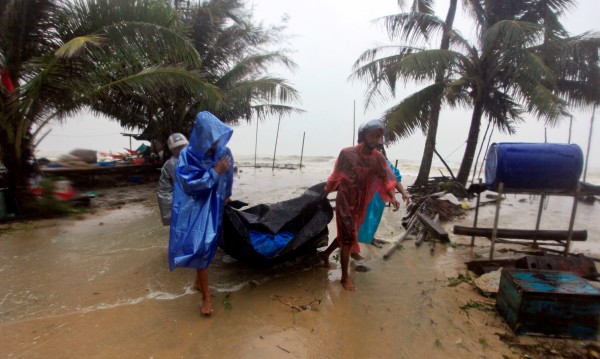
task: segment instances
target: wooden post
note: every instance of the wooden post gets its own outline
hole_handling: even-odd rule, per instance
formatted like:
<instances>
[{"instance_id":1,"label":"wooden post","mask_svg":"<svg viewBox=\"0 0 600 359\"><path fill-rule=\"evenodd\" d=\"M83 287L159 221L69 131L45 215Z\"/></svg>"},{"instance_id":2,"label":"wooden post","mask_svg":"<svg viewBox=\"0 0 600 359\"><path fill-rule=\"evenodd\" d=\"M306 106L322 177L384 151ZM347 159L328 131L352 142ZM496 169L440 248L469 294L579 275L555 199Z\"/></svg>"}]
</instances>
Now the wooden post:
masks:
<instances>
[{"instance_id":1,"label":"wooden post","mask_svg":"<svg viewBox=\"0 0 600 359\"><path fill-rule=\"evenodd\" d=\"M496 207L496 211L495 215L494 224L492 232L491 244L489 256L489 260L493 260L493 256L495 247L495 243L497 235L498 224L499 220L499 215L501 199L504 187L504 183L500 181L498 188L498 194Z\"/></svg>"},{"instance_id":2,"label":"wooden post","mask_svg":"<svg viewBox=\"0 0 600 359\"><path fill-rule=\"evenodd\" d=\"M573 196L573 203L570 221L569 224L568 235L564 251L564 256L568 256L573 235L573 230L576 213L577 209L578 201L578 197L580 190L578 185Z\"/></svg>"},{"instance_id":3,"label":"wooden post","mask_svg":"<svg viewBox=\"0 0 600 359\"><path fill-rule=\"evenodd\" d=\"M587 169L588 166L590 149L592 141L592 137L593 125L596 108L596 104L594 104L593 109L590 125L587 150L586 151L585 164L583 178L583 182L585 182L586 181Z\"/></svg>"},{"instance_id":4,"label":"wooden post","mask_svg":"<svg viewBox=\"0 0 600 359\"><path fill-rule=\"evenodd\" d=\"M303 132L302 146L301 151L301 155L299 169L302 169L303 151L304 147L305 136L305 132Z\"/></svg>"},{"instance_id":5,"label":"wooden post","mask_svg":"<svg viewBox=\"0 0 600 359\"><path fill-rule=\"evenodd\" d=\"M353 147L355 144L356 129L355 122L355 101L354 99L353 106L353 143L352 141Z\"/></svg>"},{"instance_id":6,"label":"wooden post","mask_svg":"<svg viewBox=\"0 0 600 359\"><path fill-rule=\"evenodd\" d=\"M255 150L254 163L255 169L257 166L257 147L258 129L258 118L257 120L256 128L255 141Z\"/></svg>"},{"instance_id":7,"label":"wooden post","mask_svg":"<svg viewBox=\"0 0 600 359\"><path fill-rule=\"evenodd\" d=\"M571 140L572 128L573 117L571 114L570 119L569 127L568 138L568 144L572 143L571 142Z\"/></svg>"},{"instance_id":8,"label":"wooden post","mask_svg":"<svg viewBox=\"0 0 600 359\"><path fill-rule=\"evenodd\" d=\"M281 115L280 115L278 120L278 124L276 136L275 142L274 153L273 157L272 170L274 170L275 162L276 151L278 139L279 130L280 126Z\"/></svg>"},{"instance_id":9,"label":"wooden post","mask_svg":"<svg viewBox=\"0 0 600 359\"><path fill-rule=\"evenodd\" d=\"M479 191L477 191L477 195L476 208L474 218L473 227L475 228L477 227L478 217L478 213L480 204L480 200L481 192ZM471 247L475 246L474 245L475 238L474 234L471 238ZM479 184L483 183L482 182L481 178L479 178Z\"/></svg>"},{"instance_id":10,"label":"wooden post","mask_svg":"<svg viewBox=\"0 0 600 359\"><path fill-rule=\"evenodd\" d=\"M546 198L546 194L542 194L540 198L540 203L538 209L538 213L537 217L535 231L539 230L543 208L544 203ZM537 244L537 239L535 239L533 243L534 246L538 245Z\"/></svg>"}]
</instances>

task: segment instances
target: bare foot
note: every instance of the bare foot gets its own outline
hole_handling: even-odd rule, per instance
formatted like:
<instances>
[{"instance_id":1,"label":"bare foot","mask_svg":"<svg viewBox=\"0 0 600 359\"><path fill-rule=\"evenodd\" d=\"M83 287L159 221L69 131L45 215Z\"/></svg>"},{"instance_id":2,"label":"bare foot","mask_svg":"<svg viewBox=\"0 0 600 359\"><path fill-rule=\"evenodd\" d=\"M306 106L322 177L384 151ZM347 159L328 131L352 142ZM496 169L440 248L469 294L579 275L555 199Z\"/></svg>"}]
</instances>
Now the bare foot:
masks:
<instances>
[{"instance_id":1,"label":"bare foot","mask_svg":"<svg viewBox=\"0 0 600 359\"><path fill-rule=\"evenodd\" d=\"M341 280L341 283L344 288L345 289L349 291L356 291L356 288L350 278L346 278Z\"/></svg>"},{"instance_id":2,"label":"bare foot","mask_svg":"<svg viewBox=\"0 0 600 359\"><path fill-rule=\"evenodd\" d=\"M358 261L364 260L366 258L362 257L359 253L351 253L351 258Z\"/></svg>"},{"instance_id":3,"label":"bare foot","mask_svg":"<svg viewBox=\"0 0 600 359\"><path fill-rule=\"evenodd\" d=\"M331 269L332 269L332 266L330 262L329 261L329 255L324 251L319 253L323 261L325 267Z\"/></svg>"},{"instance_id":4,"label":"bare foot","mask_svg":"<svg viewBox=\"0 0 600 359\"><path fill-rule=\"evenodd\" d=\"M201 313L206 316L209 316L213 311L210 299L206 300L206 298L203 302L202 308L201 309Z\"/></svg>"}]
</instances>

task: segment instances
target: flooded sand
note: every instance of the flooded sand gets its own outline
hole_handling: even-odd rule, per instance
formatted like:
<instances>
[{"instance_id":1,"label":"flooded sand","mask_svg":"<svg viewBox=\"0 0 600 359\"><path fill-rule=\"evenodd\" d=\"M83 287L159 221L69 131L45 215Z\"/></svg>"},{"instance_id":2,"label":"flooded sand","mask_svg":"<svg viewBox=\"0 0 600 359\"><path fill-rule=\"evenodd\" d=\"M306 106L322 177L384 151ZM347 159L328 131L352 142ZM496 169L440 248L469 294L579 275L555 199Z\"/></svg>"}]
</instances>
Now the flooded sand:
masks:
<instances>
[{"instance_id":1,"label":"flooded sand","mask_svg":"<svg viewBox=\"0 0 600 359\"><path fill-rule=\"evenodd\" d=\"M480 303L483 308L491 301L481 296L467 283L451 287L448 280L466 272L464 262L485 249L481 244L476 249L438 245L432 255L426 245L418 248L409 240L386 261L380 259L391 244L381 249L370 246L362 246L366 261L351 264L369 267L369 272L351 271L358 292L345 292L339 282L339 265L334 259L335 269L324 268L316 255L297 262L266 270L250 268L219 252L211 266L210 284L213 294L214 314L208 318L200 315L200 294L191 288L195 272L181 267L169 273L167 259L168 229L161 226L152 187L133 188L145 191L145 201L126 204L118 209L88 214L79 219L46 220L17 225L0 235L0 281L3 287L0 309L1 356L9 358L241 358L519 358L520 354L501 339L514 336L501 317L484 310L464 309L470 301ZM244 169L238 175L234 189L235 198L252 204L273 202L298 196L306 188L325 179L329 173L262 169ZM400 220L403 214L386 210L378 237L390 242L402 232ZM542 339L522 337L524 343L539 343ZM335 235L335 224L330 223L330 240ZM553 341L561 345L574 341Z\"/></svg>"}]
</instances>

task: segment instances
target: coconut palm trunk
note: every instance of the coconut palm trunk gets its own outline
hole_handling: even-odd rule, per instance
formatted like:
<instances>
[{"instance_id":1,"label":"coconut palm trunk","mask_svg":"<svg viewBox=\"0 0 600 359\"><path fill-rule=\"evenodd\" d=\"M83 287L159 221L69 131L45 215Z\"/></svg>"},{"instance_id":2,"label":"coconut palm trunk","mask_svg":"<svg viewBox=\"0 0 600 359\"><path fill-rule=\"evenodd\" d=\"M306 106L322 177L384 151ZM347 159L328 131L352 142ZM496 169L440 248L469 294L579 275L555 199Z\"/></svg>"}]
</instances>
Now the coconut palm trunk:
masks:
<instances>
[{"instance_id":1,"label":"coconut palm trunk","mask_svg":"<svg viewBox=\"0 0 600 359\"><path fill-rule=\"evenodd\" d=\"M424 150L418 175L415 181L414 185L417 186L425 185L427 183L430 173L434 151L436 147L436 141L439 118L439 115L441 107L442 96L440 94L434 101L428 124L426 140ZM440 49L446 50L449 49L450 38L449 35L449 30L452 29L457 7L457 0L450 0L450 5L445 22L445 30L442 37ZM436 83L442 82L444 78L444 72L439 72L436 76Z\"/></svg>"},{"instance_id":2,"label":"coconut palm trunk","mask_svg":"<svg viewBox=\"0 0 600 359\"><path fill-rule=\"evenodd\" d=\"M466 186L473 161L477 146L480 129L481 117L482 119L484 105L482 101L475 101L470 127L466 143L466 147L457 176L457 181Z\"/></svg>"}]
</instances>

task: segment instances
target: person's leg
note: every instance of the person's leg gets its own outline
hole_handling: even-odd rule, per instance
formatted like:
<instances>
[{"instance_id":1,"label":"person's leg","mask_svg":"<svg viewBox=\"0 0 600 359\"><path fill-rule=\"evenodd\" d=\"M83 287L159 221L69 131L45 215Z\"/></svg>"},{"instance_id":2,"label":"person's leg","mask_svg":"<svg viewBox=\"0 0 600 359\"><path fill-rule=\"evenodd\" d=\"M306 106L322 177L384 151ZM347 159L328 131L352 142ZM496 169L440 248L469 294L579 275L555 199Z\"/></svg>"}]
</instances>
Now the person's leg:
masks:
<instances>
[{"instance_id":1,"label":"person's leg","mask_svg":"<svg viewBox=\"0 0 600 359\"><path fill-rule=\"evenodd\" d=\"M336 237L330 245L329 245L327 249L321 252L321 256L323 260L324 264L325 267L330 268L329 258L333 251L339 247L339 244Z\"/></svg>"},{"instance_id":2,"label":"person's leg","mask_svg":"<svg viewBox=\"0 0 600 359\"><path fill-rule=\"evenodd\" d=\"M210 291L208 285L208 268L204 269L197 269L196 288L202 292L203 304L201 309L201 313L205 315L210 315L212 311Z\"/></svg>"},{"instance_id":3,"label":"person's leg","mask_svg":"<svg viewBox=\"0 0 600 359\"><path fill-rule=\"evenodd\" d=\"M355 291L356 289L352 281L349 276L349 263L350 255L352 247L352 244L347 244L343 243L341 249L341 266L342 274L341 283L345 289L351 291Z\"/></svg>"},{"instance_id":4,"label":"person's leg","mask_svg":"<svg viewBox=\"0 0 600 359\"><path fill-rule=\"evenodd\" d=\"M365 259L364 257L360 255L360 247L358 242L356 242L352 245L351 254L351 258L357 261L360 261Z\"/></svg>"}]
</instances>

